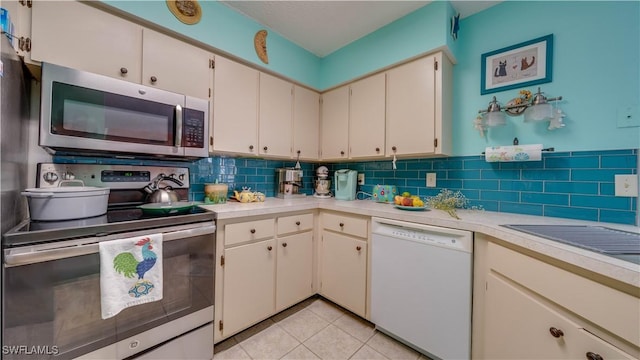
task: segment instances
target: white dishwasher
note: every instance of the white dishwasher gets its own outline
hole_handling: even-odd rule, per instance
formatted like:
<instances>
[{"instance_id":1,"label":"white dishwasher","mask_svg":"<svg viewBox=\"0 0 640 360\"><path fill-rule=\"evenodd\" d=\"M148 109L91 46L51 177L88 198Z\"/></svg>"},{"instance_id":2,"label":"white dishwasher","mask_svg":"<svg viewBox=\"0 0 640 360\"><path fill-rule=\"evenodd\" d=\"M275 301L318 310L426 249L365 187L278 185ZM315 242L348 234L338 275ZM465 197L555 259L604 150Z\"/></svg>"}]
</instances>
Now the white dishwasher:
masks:
<instances>
[{"instance_id":1,"label":"white dishwasher","mask_svg":"<svg viewBox=\"0 0 640 360\"><path fill-rule=\"evenodd\" d=\"M378 218L372 218L371 274L371 320L379 330L403 341L431 357L443 359L469 359L471 350L472 266L473 232Z\"/></svg>"}]
</instances>

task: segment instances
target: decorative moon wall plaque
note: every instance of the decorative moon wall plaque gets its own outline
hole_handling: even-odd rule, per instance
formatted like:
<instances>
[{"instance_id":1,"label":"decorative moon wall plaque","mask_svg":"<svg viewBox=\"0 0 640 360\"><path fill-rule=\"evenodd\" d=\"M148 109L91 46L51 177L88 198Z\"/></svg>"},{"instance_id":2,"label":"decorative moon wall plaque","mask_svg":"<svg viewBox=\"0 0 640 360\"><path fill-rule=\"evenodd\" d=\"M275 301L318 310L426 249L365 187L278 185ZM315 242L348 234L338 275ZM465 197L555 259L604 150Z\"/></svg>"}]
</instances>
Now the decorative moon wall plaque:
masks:
<instances>
[{"instance_id":1,"label":"decorative moon wall plaque","mask_svg":"<svg viewBox=\"0 0 640 360\"><path fill-rule=\"evenodd\" d=\"M200 6L197 0L166 0L167 5L172 14L179 20L184 23L188 25L192 25L198 23L200 20L202 15L202 11Z\"/></svg>"},{"instance_id":2,"label":"decorative moon wall plaque","mask_svg":"<svg viewBox=\"0 0 640 360\"><path fill-rule=\"evenodd\" d=\"M266 42L267 32L266 30L260 30L255 34L254 39L254 44L255 50L260 60L266 64L268 64L267 46Z\"/></svg>"}]
</instances>

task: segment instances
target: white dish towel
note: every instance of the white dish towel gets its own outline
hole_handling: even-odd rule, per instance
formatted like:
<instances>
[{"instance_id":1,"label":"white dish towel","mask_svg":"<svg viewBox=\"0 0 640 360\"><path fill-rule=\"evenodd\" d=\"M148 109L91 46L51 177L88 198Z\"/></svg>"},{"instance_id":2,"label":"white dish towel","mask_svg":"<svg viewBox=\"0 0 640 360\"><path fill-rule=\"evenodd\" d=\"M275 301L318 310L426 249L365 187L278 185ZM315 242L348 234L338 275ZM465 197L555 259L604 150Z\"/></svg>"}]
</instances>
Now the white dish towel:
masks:
<instances>
[{"instance_id":1,"label":"white dish towel","mask_svg":"<svg viewBox=\"0 0 640 360\"><path fill-rule=\"evenodd\" d=\"M124 309L128 307L160 300L163 296L162 236L162 234L154 234L109 241L99 242L100 264L101 310L103 320L114 316Z\"/></svg>"}]
</instances>

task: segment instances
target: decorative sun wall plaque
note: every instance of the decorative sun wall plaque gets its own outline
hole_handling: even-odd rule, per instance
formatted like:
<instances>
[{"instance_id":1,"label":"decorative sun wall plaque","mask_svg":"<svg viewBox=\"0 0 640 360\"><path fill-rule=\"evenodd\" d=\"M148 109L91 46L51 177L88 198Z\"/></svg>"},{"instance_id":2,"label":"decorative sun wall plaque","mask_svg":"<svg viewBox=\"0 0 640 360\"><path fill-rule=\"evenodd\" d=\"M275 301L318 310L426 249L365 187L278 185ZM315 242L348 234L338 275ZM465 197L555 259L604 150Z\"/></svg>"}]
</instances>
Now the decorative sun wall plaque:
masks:
<instances>
[{"instance_id":1,"label":"decorative sun wall plaque","mask_svg":"<svg viewBox=\"0 0 640 360\"><path fill-rule=\"evenodd\" d=\"M175 17L182 22L186 24L191 25L198 23L200 20L202 15L202 11L200 6L197 0L166 0L168 8Z\"/></svg>"},{"instance_id":2,"label":"decorative sun wall plaque","mask_svg":"<svg viewBox=\"0 0 640 360\"><path fill-rule=\"evenodd\" d=\"M254 39L254 44L255 50L260 60L266 64L268 64L267 46L266 41L267 34L268 34L266 30L260 30L255 34Z\"/></svg>"}]
</instances>

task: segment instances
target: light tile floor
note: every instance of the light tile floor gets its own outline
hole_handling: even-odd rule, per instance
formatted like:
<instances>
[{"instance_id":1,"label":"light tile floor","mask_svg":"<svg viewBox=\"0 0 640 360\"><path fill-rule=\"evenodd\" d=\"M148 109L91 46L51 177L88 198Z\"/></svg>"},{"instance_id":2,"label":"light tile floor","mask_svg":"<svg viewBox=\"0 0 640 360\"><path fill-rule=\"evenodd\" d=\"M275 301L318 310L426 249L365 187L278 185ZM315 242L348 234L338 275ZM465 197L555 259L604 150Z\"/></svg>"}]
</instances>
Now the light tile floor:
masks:
<instances>
[{"instance_id":1,"label":"light tile floor","mask_svg":"<svg viewBox=\"0 0 640 360\"><path fill-rule=\"evenodd\" d=\"M373 325L338 306L320 297L313 297L280 313L214 346L214 359L373 359L400 359L425 360L430 359L375 329Z\"/></svg>"}]
</instances>

